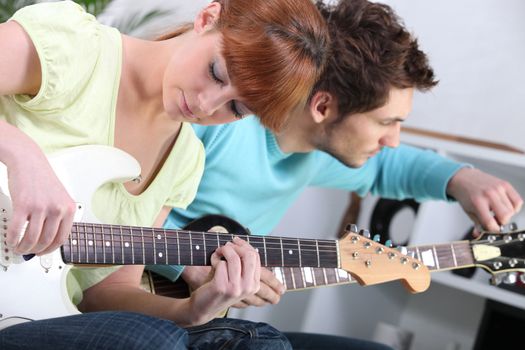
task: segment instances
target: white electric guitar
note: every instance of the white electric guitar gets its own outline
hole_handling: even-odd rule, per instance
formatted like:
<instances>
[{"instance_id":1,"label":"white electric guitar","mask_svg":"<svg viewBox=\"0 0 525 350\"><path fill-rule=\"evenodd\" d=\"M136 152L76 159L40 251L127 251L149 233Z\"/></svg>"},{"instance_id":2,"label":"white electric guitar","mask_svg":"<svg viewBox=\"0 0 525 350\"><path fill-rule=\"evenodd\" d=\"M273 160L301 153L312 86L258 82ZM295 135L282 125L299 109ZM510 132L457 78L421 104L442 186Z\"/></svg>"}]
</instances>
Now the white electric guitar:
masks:
<instances>
[{"instance_id":1,"label":"white electric guitar","mask_svg":"<svg viewBox=\"0 0 525 350\"><path fill-rule=\"evenodd\" d=\"M91 210L92 195L103 183L128 181L140 175L140 167L136 160L124 152L108 146L80 146L61 151L49 157L50 164L65 187L78 204L78 214L69 237L61 248L46 256L23 257L15 254L5 245L5 236L12 210L5 167L0 169L0 218L1 222L0 249L0 329L25 321L64 316L80 313L71 302L66 290L66 277L70 264L97 265L149 265L160 264L183 265L210 265L211 254L219 247L232 240L234 235L229 233L188 231L105 224L98 223ZM239 235L257 249L263 266L340 268L348 272L363 286L400 279L411 292L421 292L427 289L430 283L430 274L427 267L415 259L358 234L350 232L340 240L325 240Z\"/></svg>"}]
</instances>

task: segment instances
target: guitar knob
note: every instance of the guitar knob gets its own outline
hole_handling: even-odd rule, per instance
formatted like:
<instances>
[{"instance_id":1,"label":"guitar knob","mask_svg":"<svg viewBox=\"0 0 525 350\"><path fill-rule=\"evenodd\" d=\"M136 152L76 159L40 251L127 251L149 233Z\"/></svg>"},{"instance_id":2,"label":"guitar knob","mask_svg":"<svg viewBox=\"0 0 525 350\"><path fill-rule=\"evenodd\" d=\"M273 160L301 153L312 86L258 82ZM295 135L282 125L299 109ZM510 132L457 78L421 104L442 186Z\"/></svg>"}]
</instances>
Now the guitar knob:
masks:
<instances>
[{"instance_id":1,"label":"guitar knob","mask_svg":"<svg viewBox=\"0 0 525 350\"><path fill-rule=\"evenodd\" d=\"M519 277L521 284L524 284L525 286L525 273L520 273Z\"/></svg>"},{"instance_id":2,"label":"guitar knob","mask_svg":"<svg viewBox=\"0 0 525 350\"><path fill-rule=\"evenodd\" d=\"M494 274L489 280L490 284L496 286L502 283L503 279L503 276L501 276L501 272L500 274Z\"/></svg>"},{"instance_id":3,"label":"guitar knob","mask_svg":"<svg viewBox=\"0 0 525 350\"><path fill-rule=\"evenodd\" d=\"M381 242L380 241L381 238L379 234L375 234L373 237L373 241L377 242Z\"/></svg>"},{"instance_id":4,"label":"guitar knob","mask_svg":"<svg viewBox=\"0 0 525 350\"><path fill-rule=\"evenodd\" d=\"M512 284L512 285L516 283L517 281L517 273L515 272L507 272L503 278L503 283L508 284Z\"/></svg>"},{"instance_id":5,"label":"guitar knob","mask_svg":"<svg viewBox=\"0 0 525 350\"><path fill-rule=\"evenodd\" d=\"M358 233L358 230L357 225L353 224L348 224L345 229L348 232L354 233Z\"/></svg>"},{"instance_id":6,"label":"guitar knob","mask_svg":"<svg viewBox=\"0 0 525 350\"><path fill-rule=\"evenodd\" d=\"M385 243L385 245L386 247L390 248L394 245L393 244L391 240L387 240Z\"/></svg>"},{"instance_id":7,"label":"guitar knob","mask_svg":"<svg viewBox=\"0 0 525 350\"><path fill-rule=\"evenodd\" d=\"M370 232L368 231L370 230L362 229L359 233L366 238L370 238L371 236Z\"/></svg>"},{"instance_id":8,"label":"guitar knob","mask_svg":"<svg viewBox=\"0 0 525 350\"><path fill-rule=\"evenodd\" d=\"M511 223L505 225L501 225L500 228L500 232L502 233L506 233L511 232L517 230L517 225L515 222L511 222Z\"/></svg>"},{"instance_id":9,"label":"guitar knob","mask_svg":"<svg viewBox=\"0 0 525 350\"><path fill-rule=\"evenodd\" d=\"M407 255L408 249L407 251L407 247L403 246L400 246L396 248L401 254L406 255Z\"/></svg>"}]
</instances>

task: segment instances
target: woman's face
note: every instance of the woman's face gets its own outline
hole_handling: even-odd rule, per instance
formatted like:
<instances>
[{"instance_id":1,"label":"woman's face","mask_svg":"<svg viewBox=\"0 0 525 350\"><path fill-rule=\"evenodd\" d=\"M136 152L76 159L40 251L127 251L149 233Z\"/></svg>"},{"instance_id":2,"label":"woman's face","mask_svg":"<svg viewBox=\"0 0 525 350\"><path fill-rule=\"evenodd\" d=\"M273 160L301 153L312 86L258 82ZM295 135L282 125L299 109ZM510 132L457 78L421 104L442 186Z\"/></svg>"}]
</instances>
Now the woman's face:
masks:
<instances>
[{"instance_id":1,"label":"woman's face","mask_svg":"<svg viewBox=\"0 0 525 350\"><path fill-rule=\"evenodd\" d=\"M206 125L226 123L237 120L251 113L242 100L236 88L232 85L221 50L222 35L217 31L208 31L192 35L191 40L186 40L182 50L178 50L174 54L164 76L163 89L163 100L165 110L173 119Z\"/></svg>"}]
</instances>

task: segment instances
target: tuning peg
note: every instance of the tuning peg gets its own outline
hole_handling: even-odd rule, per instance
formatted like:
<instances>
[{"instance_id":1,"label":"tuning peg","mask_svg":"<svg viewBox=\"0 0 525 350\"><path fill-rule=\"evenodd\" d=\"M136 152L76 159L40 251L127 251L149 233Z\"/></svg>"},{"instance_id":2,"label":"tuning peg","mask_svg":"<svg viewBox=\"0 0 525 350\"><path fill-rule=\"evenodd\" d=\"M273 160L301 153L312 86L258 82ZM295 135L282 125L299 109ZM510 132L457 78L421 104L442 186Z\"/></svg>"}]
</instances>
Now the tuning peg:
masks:
<instances>
[{"instance_id":1,"label":"tuning peg","mask_svg":"<svg viewBox=\"0 0 525 350\"><path fill-rule=\"evenodd\" d=\"M506 273L503 279L503 283L508 284L512 284L512 285L516 283L518 278L517 273L515 272L509 272L507 273Z\"/></svg>"},{"instance_id":2,"label":"tuning peg","mask_svg":"<svg viewBox=\"0 0 525 350\"><path fill-rule=\"evenodd\" d=\"M406 255L407 255L408 249L407 251L407 247L403 246L399 246L396 248L401 254Z\"/></svg>"},{"instance_id":3,"label":"tuning peg","mask_svg":"<svg viewBox=\"0 0 525 350\"><path fill-rule=\"evenodd\" d=\"M357 225L353 224L348 224L345 229L348 232L354 233L358 233L358 229Z\"/></svg>"},{"instance_id":4,"label":"tuning peg","mask_svg":"<svg viewBox=\"0 0 525 350\"><path fill-rule=\"evenodd\" d=\"M390 239L386 241L384 245L389 248L393 247L393 244L391 240Z\"/></svg>"},{"instance_id":5,"label":"tuning peg","mask_svg":"<svg viewBox=\"0 0 525 350\"><path fill-rule=\"evenodd\" d=\"M511 223L505 225L501 225L500 228L500 232L503 233L511 232L517 230L517 225L515 222L511 222Z\"/></svg>"},{"instance_id":6,"label":"tuning peg","mask_svg":"<svg viewBox=\"0 0 525 350\"><path fill-rule=\"evenodd\" d=\"M373 237L373 241L377 242L381 242L380 241L381 238L379 234L375 234Z\"/></svg>"},{"instance_id":7,"label":"tuning peg","mask_svg":"<svg viewBox=\"0 0 525 350\"><path fill-rule=\"evenodd\" d=\"M502 283L503 279L503 277L501 273L492 275L489 280L490 284L496 286Z\"/></svg>"},{"instance_id":8,"label":"tuning peg","mask_svg":"<svg viewBox=\"0 0 525 350\"><path fill-rule=\"evenodd\" d=\"M368 230L364 229L363 229L359 231L360 234L366 238L370 238L371 236L370 232Z\"/></svg>"}]
</instances>

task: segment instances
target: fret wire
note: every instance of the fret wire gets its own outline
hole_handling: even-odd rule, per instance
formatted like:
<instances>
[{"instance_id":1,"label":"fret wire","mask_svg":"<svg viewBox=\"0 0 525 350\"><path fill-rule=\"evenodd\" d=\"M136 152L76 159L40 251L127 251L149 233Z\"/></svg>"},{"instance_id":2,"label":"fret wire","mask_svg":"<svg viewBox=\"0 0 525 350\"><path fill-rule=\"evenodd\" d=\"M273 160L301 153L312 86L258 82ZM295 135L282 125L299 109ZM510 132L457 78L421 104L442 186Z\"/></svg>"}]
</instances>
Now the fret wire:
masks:
<instances>
[{"instance_id":1,"label":"fret wire","mask_svg":"<svg viewBox=\"0 0 525 350\"><path fill-rule=\"evenodd\" d=\"M181 261L180 246L179 232L177 229L176 233L177 247L178 263L178 265L181 265Z\"/></svg>"},{"instance_id":2,"label":"fret wire","mask_svg":"<svg viewBox=\"0 0 525 350\"><path fill-rule=\"evenodd\" d=\"M280 237L281 251L281 256L282 266L286 265L284 263L284 252L282 239Z\"/></svg>"},{"instance_id":3,"label":"fret wire","mask_svg":"<svg viewBox=\"0 0 525 350\"><path fill-rule=\"evenodd\" d=\"M318 242L317 240L315 241L316 245L316 251L318 263L318 267L321 267L320 258L319 249Z\"/></svg>"},{"instance_id":4,"label":"fret wire","mask_svg":"<svg viewBox=\"0 0 525 350\"><path fill-rule=\"evenodd\" d=\"M163 229L164 239L165 249L166 259L166 263L169 264L168 248L167 239L167 233L165 229Z\"/></svg>"},{"instance_id":5,"label":"fret wire","mask_svg":"<svg viewBox=\"0 0 525 350\"><path fill-rule=\"evenodd\" d=\"M286 276L286 272L285 274L284 268L279 268L279 270L278 270L281 276L282 282L285 286L287 288L289 287L287 281Z\"/></svg>"},{"instance_id":6,"label":"fret wire","mask_svg":"<svg viewBox=\"0 0 525 350\"><path fill-rule=\"evenodd\" d=\"M142 253L143 265L147 264L146 263L145 258L145 246L144 233L141 227L140 229L142 245Z\"/></svg>"},{"instance_id":7,"label":"fret wire","mask_svg":"<svg viewBox=\"0 0 525 350\"><path fill-rule=\"evenodd\" d=\"M455 266L457 267L458 265L456 257L454 243L451 243L450 246L451 251L453 260Z\"/></svg>"},{"instance_id":8,"label":"fret wire","mask_svg":"<svg viewBox=\"0 0 525 350\"><path fill-rule=\"evenodd\" d=\"M122 253L121 262L122 260L122 265L124 265L126 264L124 256L124 235L122 231L122 226L120 226L120 252Z\"/></svg>"},{"instance_id":9,"label":"fret wire","mask_svg":"<svg viewBox=\"0 0 525 350\"><path fill-rule=\"evenodd\" d=\"M220 236L218 232L215 233L217 240L217 248L220 247Z\"/></svg>"},{"instance_id":10,"label":"fret wire","mask_svg":"<svg viewBox=\"0 0 525 350\"><path fill-rule=\"evenodd\" d=\"M264 253L265 262L265 266L268 266L267 252L266 243L266 237L263 236L262 239L263 239Z\"/></svg>"},{"instance_id":11,"label":"fret wire","mask_svg":"<svg viewBox=\"0 0 525 350\"><path fill-rule=\"evenodd\" d=\"M317 284L317 278L315 274L315 270L314 268L310 268L310 271L309 269L312 279L312 283L315 287Z\"/></svg>"},{"instance_id":12,"label":"fret wire","mask_svg":"<svg viewBox=\"0 0 525 350\"><path fill-rule=\"evenodd\" d=\"M193 265L193 246L191 233L191 231L189 235L190 247L190 258L191 264L189 265Z\"/></svg>"},{"instance_id":13,"label":"fret wire","mask_svg":"<svg viewBox=\"0 0 525 350\"><path fill-rule=\"evenodd\" d=\"M206 239L204 231L202 234L203 242L203 247L204 261L204 265L207 265L207 256L206 243Z\"/></svg>"},{"instance_id":14,"label":"fret wire","mask_svg":"<svg viewBox=\"0 0 525 350\"><path fill-rule=\"evenodd\" d=\"M73 262L73 234L69 236L69 249L70 261ZM74 233L73 231L72 233Z\"/></svg>"},{"instance_id":15,"label":"fret wire","mask_svg":"<svg viewBox=\"0 0 525 350\"><path fill-rule=\"evenodd\" d=\"M155 265L157 264L157 260L156 243L156 238L154 229L151 229L152 240L153 250L153 257L154 263Z\"/></svg>"},{"instance_id":16,"label":"fret wire","mask_svg":"<svg viewBox=\"0 0 525 350\"><path fill-rule=\"evenodd\" d=\"M103 263L106 263L106 255L105 232L104 227L101 227L102 236L102 240L103 256Z\"/></svg>"},{"instance_id":17,"label":"fret wire","mask_svg":"<svg viewBox=\"0 0 525 350\"><path fill-rule=\"evenodd\" d=\"M291 273L292 284L294 289L297 289L294 273L293 269L292 268L288 269L291 271L290 275Z\"/></svg>"},{"instance_id":18,"label":"fret wire","mask_svg":"<svg viewBox=\"0 0 525 350\"><path fill-rule=\"evenodd\" d=\"M108 227L110 227L111 246L112 258L112 263L115 264L115 257L114 240L113 225L112 225Z\"/></svg>"},{"instance_id":19,"label":"fret wire","mask_svg":"<svg viewBox=\"0 0 525 350\"><path fill-rule=\"evenodd\" d=\"M80 236L78 230L77 231L77 244L76 246L78 255L78 259L80 262L81 258L80 241Z\"/></svg>"},{"instance_id":20,"label":"fret wire","mask_svg":"<svg viewBox=\"0 0 525 350\"><path fill-rule=\"evenodd\" d=\"M129 236L131 248L132 256L132 263L135 264L135 255L134 242L134 238L132 233L132 229L130 227L129 232Z\"/></svg>"},{"instance_id":21,"label":"fret wire","mask_svg":"<svg viewBox=\"0 0 525 350\"><path fill-rule=\"evenodd\" d=\"M334 271L337 284L338 283L340 283L340 277L338 272L335 268Z\"/></svg>"},{"instance_id":22,"label":"fret wire","mask_svg":"<svg viewBox=\"0 0 525 350\"><path fill-rule=\"evenodd\" d=\"M415 248L417 257L417 260L422 261L421 259L421 255L419 249L420 248L416 246Z\"/></svg>"},{"instance_id":23,"label":"fret wire","mask_svg":"<svg viewBox=\"0 0 525 350\"><path fill-rule=\"evenodd\" d=\"M436 249L435 245L434 246L433 244L432 249L435 259L436 263L436 267L439 271L440 267L440 264Z\"/></svg>"},{"instance_id":24,"label":"fret wire","mask_svg":"<svg viewBox=\"0 0 525 350\"><path fill-rule=\"evenodd\" d=\"M301 278L302 288L306 288L307 287L307 283L308 279L306 277L306 272L305 268L299 268L299 274ZM312 270L310 269L309 271L311 275L312 277L313 275ZM314 282L315 278L315 277L313 277L312 279Z\"/></svg>"},{"instance_id":25,"label":"fret wire","mask_svg":"<svg viewBox=\"0 0 525 350\"><path fill-rule=\"evenodd\" d=\"M85 238L84 240L84 244L86 251L86 262L89 262L89 255L88 246L87 231L85 225L86 224L83 224L84 230L84 234Z\"/></svg>"},{"instance_id":26,"label":"fret wire","mask_svg":"<svg viewBox=\"0 0 525 350\"><path fill-rule=\"evenodd\" d=\"M95 263L98 263L97 256L97 250L98 250L96 246L97 239L96 238L96 233L95 224L93 223L91 223L92 235L93 241L94 255L94 259Z\"/></svg>"},{"instance_id":27,"label":"fret wire","mask_svg":"<svg viewBox=\"0 0 525 350\"><path fill-rule=\"evenodd\" d=\"M300 241L299 237L297 240L298 248L299 262L299 266L303 267L302 262L302 254L300 242Z\"/></svg>"}]
</instances>

